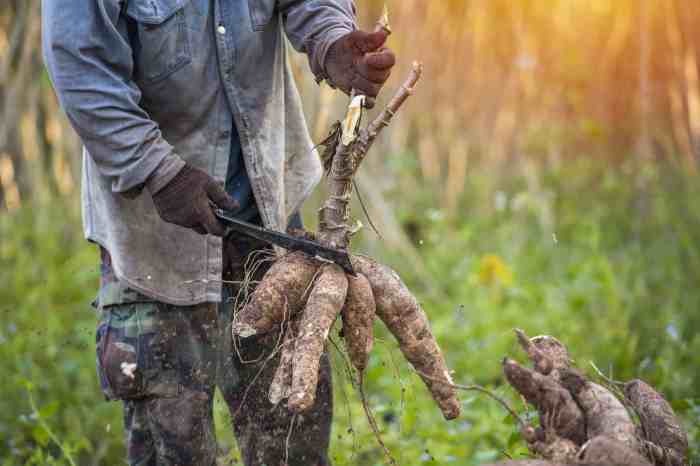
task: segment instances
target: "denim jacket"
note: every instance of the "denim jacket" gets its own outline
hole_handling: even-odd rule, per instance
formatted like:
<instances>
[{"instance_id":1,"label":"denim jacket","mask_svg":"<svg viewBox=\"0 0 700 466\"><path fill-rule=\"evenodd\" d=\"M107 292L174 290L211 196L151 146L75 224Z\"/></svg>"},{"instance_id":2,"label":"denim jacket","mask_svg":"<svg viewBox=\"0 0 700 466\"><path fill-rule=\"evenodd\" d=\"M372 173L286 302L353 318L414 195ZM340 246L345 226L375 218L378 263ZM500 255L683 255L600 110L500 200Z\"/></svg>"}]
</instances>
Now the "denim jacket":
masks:
<instances>
[{"instance_id":1,"label":"denim jacket","mask_svg":"<svg viewBox=\"0 0 700 466\"><path fill-rule=\"evenodd\" d=\"M165 184L185 162L204 170L223 184L226 175L234 127L238 130L245 166L262 220L268 228L283 230L289 218L320 180L321 169L304 120L301 103L288 62L286 36L295 48L306 53L316 78L324 79L324 60L330 44L355 28L353 0L127 0L43 0L43 45L45 61L62 106L83 143L82 205L85 236L110 252L115 275L133 289L164 302L180 306L221 300L222 240L161 221L143 184L155 172L159 178L148 183Z\"/></svg>"}]
</instances>

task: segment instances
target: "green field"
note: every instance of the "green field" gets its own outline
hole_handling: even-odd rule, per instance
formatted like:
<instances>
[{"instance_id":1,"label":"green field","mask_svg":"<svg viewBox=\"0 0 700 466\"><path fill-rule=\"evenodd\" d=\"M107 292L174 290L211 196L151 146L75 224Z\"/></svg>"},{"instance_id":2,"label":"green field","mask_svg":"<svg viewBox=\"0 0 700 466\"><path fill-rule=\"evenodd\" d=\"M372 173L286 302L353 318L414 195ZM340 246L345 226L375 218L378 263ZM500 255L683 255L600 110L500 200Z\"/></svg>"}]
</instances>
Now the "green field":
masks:
<instances>
[{"instance_id":1,"label":"green field","mask_svg":"<svg viewBox=\"0 0 700 466\"><path fill-rule=\"evenodd\" d=\"M390 185L384 194L420 255L420 267L380 242L367 229L355 249L369 251L397 269L422 301L457 382L484 384L509 399L521 413L527 409L503 383L499 363L506 354L522 359L511 331L516 326L531 334L556 335L570 347L578 366L593 374L590 361L614 379L644 378L663 391L687 423L696 465L700 459L700 199L699 179L659 165L642 175L643 184L630 182L641 177L631 167L583 161L566 163L560 168L518 169L508 176L486 167L472 170L456 211L439 210L430 184L405 175L406 185ZM96 316L89 304L95 294L98 275L96 249L82 239L77 200L58 199L0 214L0 456L0 465L38 464L125 465L119 405L102 401L94 372L94 329ZM461 393L464 416L450 423L444 422L417 376L409 370L391 337L377 326L377 341L368 374L367 392L387 444L401 465L475 464L527 453L505 411L489 399L472 392ZM334 349L336 406L332 451L335 465L367 465L384 464L340 355ZM217 403L217 422L223 464L238 464L223 403Z\"/></svg>"}]
</instances>

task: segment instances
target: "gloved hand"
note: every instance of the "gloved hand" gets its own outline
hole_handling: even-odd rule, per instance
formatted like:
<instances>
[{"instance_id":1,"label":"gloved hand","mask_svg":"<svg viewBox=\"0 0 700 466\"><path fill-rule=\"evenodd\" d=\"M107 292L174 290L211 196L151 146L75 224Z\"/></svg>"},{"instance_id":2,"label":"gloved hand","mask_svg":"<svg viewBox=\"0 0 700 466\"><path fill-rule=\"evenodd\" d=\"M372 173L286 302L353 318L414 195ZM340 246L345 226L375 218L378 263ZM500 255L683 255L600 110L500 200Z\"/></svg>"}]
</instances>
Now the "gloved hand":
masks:
<instances>
[{"instance_id":1,"label":"gloved hand","mask_svg":"<svg viewBox=\"0 0 700 466\"><path fill-rule=\"evenodd\" d=\"M203 171L186 164L175 176L172 180L156 191L151 193L157 212L164 221L192 229L198 233L224 236L225 228L214 216L212 204L226 210L234 210L238 208L238 203L227 194L222 186L209 175Z\"/></svg>"},{"instance_id":2,"label":"gloved hand","mask_svg":"<svg viewBox=\"0 0 700 466\"><path fill-rule=\"evenodd\" d=\"M395 63L395 57L392 51L384 46L389 33L384 30L374 32L354 31L343 36L331 45L326 57L325 68L331 85L337 87L347 94L353 89L371 98L376 97L379 91L390 75L391 69Z\"/></svg>"}]
</instances>

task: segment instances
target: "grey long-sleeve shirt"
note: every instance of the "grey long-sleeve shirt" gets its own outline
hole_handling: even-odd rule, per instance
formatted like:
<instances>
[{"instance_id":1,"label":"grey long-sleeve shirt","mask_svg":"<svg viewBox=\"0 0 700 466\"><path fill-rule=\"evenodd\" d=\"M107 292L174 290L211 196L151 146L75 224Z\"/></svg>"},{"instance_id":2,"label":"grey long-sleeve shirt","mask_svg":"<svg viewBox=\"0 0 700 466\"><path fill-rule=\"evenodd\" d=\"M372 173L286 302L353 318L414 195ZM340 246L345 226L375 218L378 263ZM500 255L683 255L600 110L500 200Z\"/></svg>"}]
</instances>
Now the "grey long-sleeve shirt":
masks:
<instances>
[{"instance_id":1,"label":"grey long-sleeve shirt","mask_svg":"<svg viewBox=\"0 0 700 466\"><path fill-rule=\"evenodd\" d=\"M43 0L43 47L47 67L62 106L84 144L82 201L85 236L109 251L117 278L136 290L161 301L179 305L221 300L221 240L161 221L143 184L155 172L154 185L167 183L186 161L224 182L231 152L232 128L237 128L246 170L260 215L266 227L283 230L289 215L297 209L320 179L321 169L308 134L299 97L287 59L284 31L294 47L308 55L311 68L318 77L324 78L323 65L328 48L336 39L356 28L352 0L127 0Z\"/></svg>"}]
</instances>

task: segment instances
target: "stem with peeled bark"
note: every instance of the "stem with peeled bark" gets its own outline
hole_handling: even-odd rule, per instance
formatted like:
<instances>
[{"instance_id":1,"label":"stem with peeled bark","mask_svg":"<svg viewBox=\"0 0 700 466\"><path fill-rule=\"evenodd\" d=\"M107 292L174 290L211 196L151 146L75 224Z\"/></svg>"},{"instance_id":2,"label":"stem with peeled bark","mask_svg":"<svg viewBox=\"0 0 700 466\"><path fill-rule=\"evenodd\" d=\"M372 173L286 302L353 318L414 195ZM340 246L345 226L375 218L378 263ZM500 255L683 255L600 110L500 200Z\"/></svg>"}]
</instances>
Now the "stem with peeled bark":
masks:
<instances>
[{"instance_id":1,"label":"stem with peeled bark","mask_svg":"<svg viewBox=\"0 0 700 466\"><path fill-rule=\"evenodd\" d=\"M350 209L349 205L352 191L352 178L355 171L353 165L352 148L353 144L345 145L339 141L328 176L328 187L329 195L319 212L319 230L318 235L319 241L333 248L340 249L347 249L349 242L349 213Z\"/></svg>"},{"instance_id":2,"label":"stem with peeled bark","mask_svg":"<svg viewBox=\"0 0 700 466\"><path fill-rule=\"evenodd\" d=\"M352 180L359 166L378 135L390 122L393 117L413 91L414 87L421 76L423 66L415 61L413 67L406 81L399 89L382 112L364 129L358 132L354 125L347 123L353 121L357 109L350 106L343 129L346 133L342 135L337 145L328 176L328 187L329 195L319 212L319 240L328 246L339 249L347 249L350 241L351 227L349 222L350 216L350 200L352 192ZM351 130L354 134L346 134Z\"/></svg>"}]
</instances>

